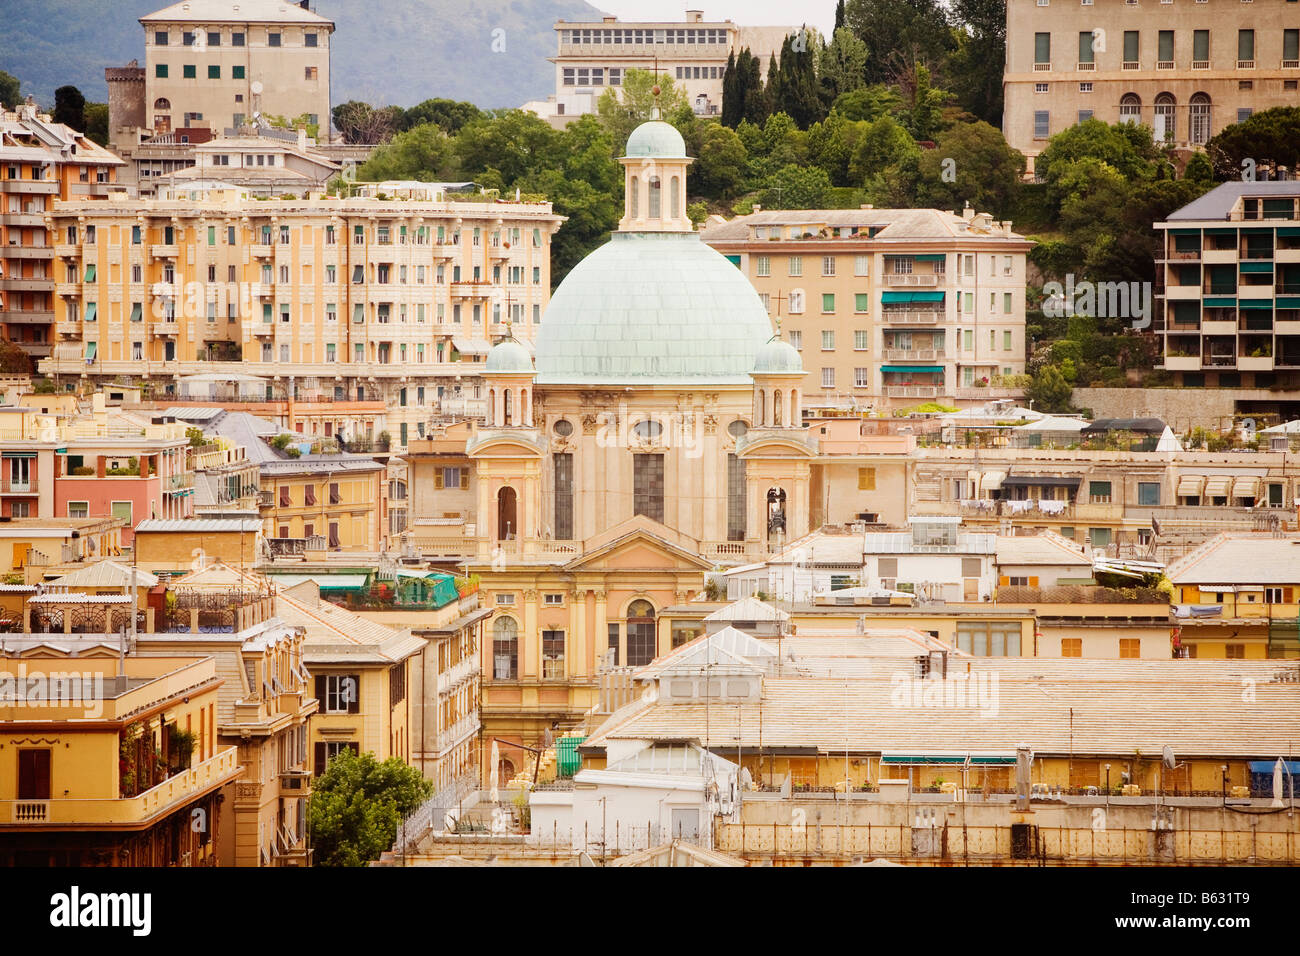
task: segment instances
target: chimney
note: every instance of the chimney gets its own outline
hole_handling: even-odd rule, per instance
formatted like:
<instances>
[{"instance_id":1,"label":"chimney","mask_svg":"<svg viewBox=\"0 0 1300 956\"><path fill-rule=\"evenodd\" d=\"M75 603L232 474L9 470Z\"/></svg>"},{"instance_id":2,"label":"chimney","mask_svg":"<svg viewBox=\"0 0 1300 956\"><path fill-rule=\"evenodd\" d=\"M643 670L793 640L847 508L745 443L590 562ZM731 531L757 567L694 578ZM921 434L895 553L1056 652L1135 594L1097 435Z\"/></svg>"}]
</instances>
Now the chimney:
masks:
<instances>
[{"instance_id":1,"label":"chimney","mask_svg":"<svg viewBox=\"0 0 1300 956\"><path fill-rule=\"evenodd\" d=\"M762 211L762 207L761 204L755 203L752 206L752 213L758 213Z\"/></svg>"},{"instance_id":2,"label":"chimney","mask_svg":"<svg viewBox=\"0 0 1300 956\"><path fill-rule=\"evenodd\" d=\"M300 150L306 151L307 147L307 130L303 127L297 127L297 145Z\"/></svg>"},{"instance_id":3,"label":"chimney","mask_svg":"<svg viewBox=\"0 0 1300 956\"><path fill-rule=\"evenodd\" d=\"M961 218L967 222L971 221L974 215L974 210L967 201L961 214Z\"/></svg>"},{"instance_id":4,"label":"chimney","mask_svg":"<svg viewBox=\"0 0 1300 956\"><path fill-rule=\"evenodd\" d=\"M701 10L687 10L686 13L687 23L698 23L702 22L703 14Z\"/></svg>"}]
</instances>

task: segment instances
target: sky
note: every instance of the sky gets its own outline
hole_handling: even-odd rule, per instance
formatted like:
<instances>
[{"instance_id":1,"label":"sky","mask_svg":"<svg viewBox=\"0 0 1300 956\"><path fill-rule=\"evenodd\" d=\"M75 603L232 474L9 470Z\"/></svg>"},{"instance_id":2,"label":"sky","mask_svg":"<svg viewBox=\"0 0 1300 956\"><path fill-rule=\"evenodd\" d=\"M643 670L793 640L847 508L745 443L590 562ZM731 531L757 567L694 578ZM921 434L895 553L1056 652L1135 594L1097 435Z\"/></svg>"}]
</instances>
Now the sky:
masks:
<instances>
[{"instance_id":1,"label":"sky","mask_svg":"<svg viewBox=\"0 0 1300 956\"><path fill-rule=\"evenodd\" d=\"M702 9L706 21L734 20L737 24L748 26L789 25L796 26L805 23L816 28L825 36L829 36L833 28L836 0L805 0L795 5L786 0L587 0L594 6L609 14L628 20L684 20L685 9Z\"/></svg>"}]
</instances>

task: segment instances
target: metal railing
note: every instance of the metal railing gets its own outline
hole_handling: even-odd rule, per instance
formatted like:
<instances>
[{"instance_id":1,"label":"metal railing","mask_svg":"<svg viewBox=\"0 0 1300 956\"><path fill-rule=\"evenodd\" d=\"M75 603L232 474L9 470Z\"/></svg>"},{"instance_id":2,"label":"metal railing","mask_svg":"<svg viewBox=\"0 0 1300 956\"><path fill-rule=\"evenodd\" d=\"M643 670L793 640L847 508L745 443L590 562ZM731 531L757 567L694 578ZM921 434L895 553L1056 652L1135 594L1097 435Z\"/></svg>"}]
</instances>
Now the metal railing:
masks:
<instances>
[{"instance_id":1,"label":"metal railing","mask_svg":"<svg viewBox=\"0 0 1300 956\"><path fill-rule=\"evenodd\" d=\"M392 850L396 854L404 854L412 851L420 840L432 830L447 828L449 814L478 790L478 777L476 771L463 775L447 787L435 794L412 813L403 819L398 828Z\"/></svg>"}]
</instances>

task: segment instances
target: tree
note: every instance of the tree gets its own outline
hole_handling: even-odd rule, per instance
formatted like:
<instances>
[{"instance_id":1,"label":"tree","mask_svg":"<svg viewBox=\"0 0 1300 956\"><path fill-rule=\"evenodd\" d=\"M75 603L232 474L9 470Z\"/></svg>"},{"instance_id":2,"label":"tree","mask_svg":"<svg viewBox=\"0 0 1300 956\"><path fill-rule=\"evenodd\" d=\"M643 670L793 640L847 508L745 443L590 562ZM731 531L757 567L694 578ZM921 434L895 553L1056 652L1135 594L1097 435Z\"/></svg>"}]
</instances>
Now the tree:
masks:
<instances>
[{"instance_id":1,"label":"tree","mask_svg":"<svg viewBox=\"0 0 1300 956\"><path fill-rule=\"evenodd\" d=\"M1264 167L1284 166L1293 173L1300 164L1300 107L1275 107L1251 115L1244 121L1228 126L1207 142L1207 152L1213 163L1216 177L1224 181L1243 178L1248 171L1262 179Z\"/></svg>"},{"instance_id":2,"label":"tree","mask_svg":"<svg viewBox=\"0 0 1300 956\"><path fill-rule=\"evenodd\" d=\"M890 116L886 115L879 118L868 126L859 140L850 163L849 174L852 181L862 184L869 176L886 173L892 168L897 168L908 159L919 160L920 150L907 130Z\"/></svg>"},{"instance_id":3,"label":"tree","mask_svg":"<svg viewBox=\"0 0 1300 956\"><path fill-rule=\"evenodd\" d=\"M966 202L979 211L987 211L999 218L1010 218L1018 195L1025 164L1024 156L1009 146L1000 131L987 123L956 124L938 137L935 149L922 152L919 162L920 179L918 184L917 201L920 206L947 209L961 209Z\"/></svg>"},{"instance_id":4,"label":"tree","mask_svg":"<svg viewBox=\"0 0 1300 956\"><path fill-rule=\"evenodd\" d=\"M388 143L378 146L357 172L360 180L377 181L404 179L427 181L444 181L450 176L454 167L451 141L439 126L433 123L427 123L396 135Z\"/></svg>"},{"instance_id":5,"label":"tree","mask_svg":"<svg viewBox=\"0 0 1300 956\"><path fill-rule=\"evenodd\" d=\"M109 112L107 103L87 103L84 110L85 134L94 142L102 146L107 146L109 130Z\"/></svg>"},{"instance_id":6,"label":"tree","mask_svg":"<svg viewBox=\"0 0 1300 956\"><path fill-rule=\"evenodd\" d=\"M824 207L831 185L829 178L823 169L790 164L780 169L767 180L759 200L766 209L814 209Z\"/></svg>"},{"instance_id":7,"label":"tree","mask_svg":"<svg viewBox=\"0 0 1300 956\"><path fill-rule=\"evenodd\" d=\"M561 167L561 156L559 150L561 134L534 113L521 110L507 110L485 119L473 121L460 130L454 140L454 151L461 175L467 178L480 179L480 172L497 169L502 184L507 187L517 185L519 180L539 170Z\"/></svg>"},{"instance_id":8,"label":"tree","mask_svg":"<svg viewBox=\"0 0 1300 956\"><path fill-rule=\"evenodd\" d=\"M846 24L858 38L864 41L871 52L866 68L865 82L880 83L888 80L891 69L895 68L899 60L919 60L938 64L955 44L945 8L936 0L848 0L845 12Z\"/></svg>"},{"instance_id":9,"label":"tree","mask_svg":"<svg viewBox=\"0 0 1300 956\"><path fill-rule=\"evenodd\" d=\"M85 118L84 113L86 101L84 96L76 86L66 85L55 90L55 104L52 118L54 122L63 124L75 130L85 132Z\"/></svg>"},{"instance_id":10,"label":"tree","mask_svg":"<svg viewBox=\"0 0 1300 956\"><path fill-rule=\"evenodd\" d=\"M748 154L738 134L724 125L708 123L703 130L701 144L696 161L689 170L696 192L714 199L725 199L733 197L740 191L746 175Z\"/></svg>"},{"instance_id":11,"label":"tree","mask_svg":"<svg viewBox=\"0 0 1300 956\"><path fill-rule=\"evenodd\" d=\"M895 81L902 103L898 118L916 141L932 141L938 132L942 123L942 110L949 97L948 93L932 86L930 70L922 63L914 61L898 71Z\"/></svg>"},{"instance_id":12,"label":"tree","mask_svg":"<svg viewBox=\"0 0 1300 956\"><path fill-rule=\"evenodd\" d=\"M897 90L883 84L874 84L841 94L836 98L832 106L832 111L840 114L847 119L871 122L886 114L894 112L902 107L902 99Z\"/></svg>"},{"instance_id":13,"label":"tree","mask_svg":"<svg viewBox=\"0 0 1300 956\"><path fill-rule=\"evenodd\" d=\"M1038 411L1057 413L1071 411L1072 388L1059 369L1051 365L1044 365L1033 374L1029 385L1026 389L1026 396Z\"/></svg>"},{"instance_id":14,"label":"tree","mask_svg":"<svg viewBox=\"0 0 1300 956\"><path fill-rule=\"evenodd\" d=\"M786 36L782 46L778 74L779 78L773 101L773 110L783 112L790 116L801 130L822 117L823 109L816 74L816 61L821 42L819 34L813 29L806 26Z\"/></svg>"},{"instance_id":15,"label":"tree","mask_svg":"<svg viewBox=\"0 0 1300 956\"><path fill-rule=\"evenodd\" d=\"M379 763L372 752L359 756L345 748L334 757L314 786L309 808L308 822L311 842L314 848L314 864L320 866L363 866L376 859L394 843L402 818L417 809L432 793L432 782L423 779L418 771L394 757Z\"/></svg>"},{"instance_id":16,"label":"tree","mask_svg":"<svg viewBox=\"0 0 1300 956\"><path fill-rule=\"evenodd\" d=\"M1006 0L953 0L952 13L957 23L956 46L949 58L946 71L959 105L973 115L995 126L1001 126L1003 106L1003 76L1005 60L1006 26Z\"/></svg>"},{"instance_id":17,"label":"tree","mask_svg":"<svg viewBox=\"0 0 1300 956\"><path fill-rule=\"evenodd\" d=\"M377 109L367 103L353 100L335 106L332 111L333 124L338 130L346 143L368 145L386 142L396 131L402 112L400 107L390 106Z\"/></svg>"},{"instance_id":18,"label":"tree","mask_svg":"<svg viewBox=\"0 0 1300 956\"><path fill-rule=\"evenodd\" d=\"M847 28L841 26L834 31L831 42L825 47L820 56L818 66L819 79L825 101L831 103L845 93L864 87L868 54L867 45ZM842 0L839 9L843 7Z\"/></svg>"},{"instance_id":19,"label":"tree","mask_svg":"<svg viewBox=\"0 0 1300 956\"><path fill-rule=\"evenodd\" d=\"M8 110L15 110L21 101L20 88L20 81L4 70L0 70L0 106Z\"/></svg>"},{"instance_id":20,"label":"tree","mask_svg":"<svg viewBox=\"0 0 1300 956\"><path fill-rule=\"evenodd\" d=\"M743 91L741 86L743 79L737 71L735 51L731 51L728 56L728 60L723 73L721 116L721 122L725 125L734 129L743 117Z\"/></svg>"},{"instance_id":21,"label":"tree","mask_svg":"<svg viewBox=\"0 0 1300 956\"><path fill-rule=\"evenodd\" d=\"M201 428L194 426L190 426L186 428L186 434L191 448L198 448L207 444L207 439Z\"/></svg>"},{"instance_id":22,"label":"tree","mask_svg":"<svg viewBox=\"0 0 1300 956\"><path fill-rule=\"evenodd\" d=\"M427 123L434 123L449 135L454 134L470 122L484 118L486 114L472 103L441 98L431 98L401 112L398 124L398 131L406 131Z\"/></svg>"},{"instance_id":23,"label":"tree","mask_svg":"<svg viewBox=\"0 0 1300 956\"><path fill-rule=\"evenodd\" d=\"M301 129L305 130L308 136L316 140L319 136L319 124L311 122L307 113L303 113L291 118L283 115L264 113L262 117L271 127L288 130L294 130Z\"/></svg>"},{"instance_id":24,"label":"tree","mask_svg":"<svg viewBox=\"0 0 1300 956\"><path fill-rule=\"evenodd\" d=\"M621 153L631 133L639 124L651 120L657 108L660 119L673 115L681 106L690 106L684 88L675 84L672 78L663 74L657 75L645 70L629 69L624 73L621 87L608 87L596 103L597 115L610 133L616 149ZM659 96L654 95L654 86L659 86Z\"/></svg>"},{"instance_id":25,"label":"tree","mask_svg":"<svg viewBox=\"0 0 1300 956\"><path fill-rule=\"evenodd\" d=\"M33 370L32 364L26 352L17 344L8 340L0 340L0 372L7 373L31 374Z\"/></svg>"}]
</instances>

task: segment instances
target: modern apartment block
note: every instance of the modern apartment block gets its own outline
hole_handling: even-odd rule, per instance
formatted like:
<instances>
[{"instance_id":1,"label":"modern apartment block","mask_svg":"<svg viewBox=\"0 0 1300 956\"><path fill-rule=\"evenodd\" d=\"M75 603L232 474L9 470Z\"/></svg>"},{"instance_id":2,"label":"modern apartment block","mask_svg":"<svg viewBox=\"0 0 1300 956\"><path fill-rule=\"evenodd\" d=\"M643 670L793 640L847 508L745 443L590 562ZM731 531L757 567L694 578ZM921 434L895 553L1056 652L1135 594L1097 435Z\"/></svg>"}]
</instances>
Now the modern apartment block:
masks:
<instances>
[{"instance_id":1,"label":"modern apartment block","mask_svg":"<svg viewBox=\"0 0 1300 956\"><path fill-rule=\"evenodd\" d=\"M957 403L987 400L1010 393L996 387L996 379L1025 372L1025 261L1031 243L1005 223L968 209L959 214L936 210L865 209L762 211L703 229L703 240L728 257L749 278L780 327L780 335L801 352L808 375L804 388L804 408L898 408L930 401Z\"/></svg>"},{"instance_id":2,"label":"modern apartment block","mask_svg":"<svg viewBox=\"0 0 1300 956\"><path fill-rule=\"evenodd\" d=\"M262 201L235 190L216 190L181 199L60 204L48 223L57 238L55 269L59 342L42 368L66 384L83 379L149 383L154 397L180 396L187 375L258 384L266 399L386 401L391 438L400 446L423 435L434 416L481 414L482 395L477 376L492 340L503 336L510 321L516 338L531 343L550 296L550 239L563 220L546 202L459 201L434 184L376 184L369 198Z\"/></svg>"},{"instance_id":3,"label":"modern apartment block","mask_svg":"<svg viewBox=\"0 0 1300 956\"><path fill-rule=\"evenodd\" d=\"M107 197L122 161L78 132L58 123L29 104L13 112L0 112L0 334L34 357L49 355L53 338L55 281L52 269L54 253L45 218L55 199L86 201Z\"/></svg>"},{"instance_id":4,"label":"modern apartment block","mask_svg":"<svg viewBox=\"0 0 1300 956\"><path fill-rule=\"evenodd\" d=\"M556 93L553 101L546 104L550 116L565 117L595 112L596 102L607 88L620 86L627 69L658 70L684 89L695 112L703 116L718 116L722 106L722 81L728 57L747 47L766 64L768 55L778 57L785 37L800 28L796 26L740 27L732 21L705 21L701 10L687 10L685 21L629 22L610 16L598 21L555 23L559 48L552 60L556 67Z\"/></svg>"},{"instance_id":5,"label":"modern apartment block","mask_svg":"<svg viewBox=\"0 0 1300 956\"><path fill-rule=\"evenodd\" d=\"M137 143L142 132L147 135L198 127L217 131L239 127L259 112L291 118L306 114L309 123L317 123L328 133L330 118L330 43L334 22L311 11L307 0L243 0L236 4L218 0L184 0L141 18L145 42L144 84L142 90L134 73L115 72L109 79L118 81L117 114L110 109L110 138L115 146ZM133 99L143 92L143 110ZM143 131L135 126L143 118Z\"/></svg>"},{"instance_id":6,"label":"modern apartment block","mask_svg":"<svg viewBox=\"0 0 1300 956\"><path fill-rule=\"evenodd\" d=\"M1163 242L1163 257L1156 262L1162 285L1157 290L1157 312L1163 317L1164 365L1185 386L1252 387L1259 389L1300 389L1300 181L1227 182L1155 224Z\"/></svg>"},{"instance_id":7,"label":"modern apartment block","mask_svg":"<svg viewBox=\"0 0 1300 956\"><path fill-rule=\"evenodd\" d=\"M1004 77L1005 106L1002 128L1009 144L1029 157L1030 167L1049 137L1092 116L1108 123L1123 121L1150 125L1156 138L1185 149L1202 147L1210 137L1257 110L1295 104L1300 97L1300 9L1293 0L1082 0L1009 0L1007 7L1007 56Z\"/></svg>"}]
</instances>

